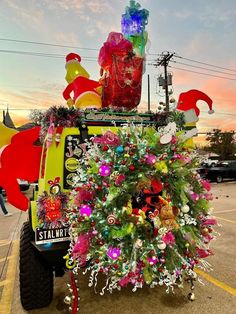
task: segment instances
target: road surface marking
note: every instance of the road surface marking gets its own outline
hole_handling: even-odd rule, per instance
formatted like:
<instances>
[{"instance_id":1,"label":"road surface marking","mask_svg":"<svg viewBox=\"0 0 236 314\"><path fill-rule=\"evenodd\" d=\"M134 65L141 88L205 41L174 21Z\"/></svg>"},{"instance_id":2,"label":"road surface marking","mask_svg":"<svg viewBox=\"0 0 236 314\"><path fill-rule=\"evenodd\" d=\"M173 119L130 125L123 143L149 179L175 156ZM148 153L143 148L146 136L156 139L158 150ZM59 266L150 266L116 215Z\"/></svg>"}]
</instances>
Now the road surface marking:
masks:
<instances>
[{"instance_id":1,"label":"road surface marking","mask_svg":"<svg viewBox=\"0 0 236 314\"><path fill-rule=\"evenodd\" d=\"M4 286L10 283L10 280L2 280L4 281L0 281L0 287Z\"/></svg>"},{"instance_id":2,"label":"road surface marking","mask_svg":"<svg viewBox=\"0 0 236 314\"><path fill-rule=\"evenodd\" d=\"M215 218L221 220L232 223L236 224L236 221L231 220L223 218L216 216L214 216Z\"/></svg>"},{"instance_id":3,"label":"road surface marking","mask_svg":"<svg viewBox=\"0 0 236 314\"><path fill-rule=\"evenodd\" d=\"M222 282L211 276L203 271L199 269L195 269L195 272L202 277L216 286L226 291L231 294L231 295L236 296L236 289L233 288Z\"/></svg>"},{"instance_id":4,"label":"road surface marking","mask_svg":"<svg viewBox=\"0 0 236 314\"><path fill-rule=\"evenodd\" d=\"M7 256L9 257L5 257L0 259L0 263L13 258L13 256Z\"/></svg>"},{"instance_id":5,"label":"road surface marking","mask_svg":"<svg viewBox=\"0 0 236 314\"><path fill-rule=\"evenodd\" d=\"M2 240L4 241L0 241L0 247L3 246L4 246L8 245L12 242L8 240Z\"/></svg>"},{"instance_id":6,"label":"road surface marking","mask_svg":"<svg viewBox=\"0 0 236 314\"><path fill-rule=\"evenodd\" d=\"M12 241L12 249L11 253L12 259L9 260L6 276L5 285L4 283L2 295L0 301L0 313L9 314L11 313L11 308L14 289L14 286L17 268L18 259L19 251L19 240L16 240Z\"/></svg>"},{"instance_id":7,"label":"road surface marking","mask_svg":"<svg viewBox=\"0 0 236 314\"><path fill-rule=\"evenodd\" d=\"M230 209L232 210L227 210L223 211L225 210L219 211L214 211L214 215L215 214L227 213L236 211L236 209Z\"/></svg>"}]
</instances>

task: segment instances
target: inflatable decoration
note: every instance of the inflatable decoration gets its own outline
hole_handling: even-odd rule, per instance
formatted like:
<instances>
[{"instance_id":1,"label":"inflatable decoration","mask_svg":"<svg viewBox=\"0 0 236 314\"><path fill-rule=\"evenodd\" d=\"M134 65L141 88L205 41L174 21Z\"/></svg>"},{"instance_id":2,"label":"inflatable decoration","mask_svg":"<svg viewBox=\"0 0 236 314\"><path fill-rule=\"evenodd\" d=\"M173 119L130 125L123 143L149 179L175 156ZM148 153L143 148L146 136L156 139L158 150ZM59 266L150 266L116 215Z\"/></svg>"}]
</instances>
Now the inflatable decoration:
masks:
<instances>
[{"instance_id":1,"label":"inflatable decoration","mask_svg":"<svg viewBox=\"0 0 236 314\"><path fill-rule=\"evenodd\" d=\"M71 53L66 56L66 66L67 73L65 78L68 83L68 85L63 92L63 96L67 103L69 107L73 106L78 109L82 109L83 110L87 108L101 108L101 98L100 94L101 86L99 82L89 79L89 75L87 71L80 65L81 57L77 54ZM73 98L70 96L73 91Z\"/></svg>"},{"instance_id":2,"label":"inflatable decoration","mask_svg":"<svg viewBox=\"0 0 236 314\"><path fill-rule=\"evenodd\" d=\"M0 185L6 190L8 202L14 206L22 210L28 210L29 201L27 197L21 192L17 179L23 179L28 181L32 183L38 180L39 174L39 168L42 148L33 144L39 137L40 127L36 127L31 129L20 132L13 136L10 144L4 148L1 154L0 159L1 164L0 171Z\"/></svg>"},{"instance_id":3,"label":"inflatable decoration","mask_svg":"<svg viewBox=\"0 0 236 314\"><path fill-rule=\"evenodd\" d=\"M194 110L197 117L199 116L200 112L199 108L197 106L197 102L198 100L202 100L206 102L208 104L209 108L208 114L209 113L210 114L214 113L214 110L212 108L212 103L213 103L212 99L203 92L198 90L193 89L186 92L184 92L179 95L179 99L177 105L177 110L180 110L186 112L190 110Z\"/></svg>"},{"instance_id":4,"label":"inflatable decoration","mask_svg":"<svg viewBox=\"0 0 236 314\"><path fill-rule=\"evenodd\" d=\"M98 61L101 67L101 71L103 83L102 103L103 107L120 107L131 110L137 107L140 101L144 58L144 51L147 38L147 34L144 30L147 23L148 11L146 10L140 10L140 5L135 3L135 1L130 1L130 7L126 7L126 12L122 17L122 28L123 34L119 33L111 32L100 50Z\"/></svg>"},{"instance_id":5,"label":"inflatable decoration","mask_svg":"<svg viewBox=\"0 0 236 314\"><path fill-rule=\"evenodd\" d=\"M11 128L9 128L6 126L1 122L0 123L0 148L6 145L10 144L12 136L18 133L18 131Z\"/></svg>"}]
</instances>

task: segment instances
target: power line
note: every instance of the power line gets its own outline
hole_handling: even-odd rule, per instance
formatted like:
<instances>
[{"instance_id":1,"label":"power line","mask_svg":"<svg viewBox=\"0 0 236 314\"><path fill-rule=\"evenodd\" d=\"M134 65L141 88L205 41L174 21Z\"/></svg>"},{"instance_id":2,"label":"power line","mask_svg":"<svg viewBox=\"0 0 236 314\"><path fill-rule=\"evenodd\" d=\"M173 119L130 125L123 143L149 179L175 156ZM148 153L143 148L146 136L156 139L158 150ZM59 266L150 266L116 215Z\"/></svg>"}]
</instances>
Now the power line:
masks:
<instances>
[{"instance_id":1,"label":"power line","mask_svg":"<svg viewBox=\"0 0 236 314\"><path fill-rule=\"evenodd\" d=\"M174 69L185 71L198 74L205 75L218 78L225 79L229 80L236 81L236 79L229 78L215 75L210 74L201 72L194 71L186 69L175 67L169 65L169 67L170 67Z\"/></svg>"},{"instance_id":2,"label":"power line","mask_svg":"<svg viewBox=\"0 0 236 314\"><path fill-rule=\"evenodd\" d=\"M98 51L101 49L99 48L93 48L83 47L67 45L56 44L41 42L35 41L21 40L6 38L0 38L0 41L13 42L28 44L32 44L39 45L55 47L64 48L70 48L84 50ZM157 53L147 53L147 55L151 55L156 56L161 55Z\"/></svg>"},{"instance_id":3,"label":"power line","mask_svg":"<svg viewBox=\"0 0 236 314\"><path fill-rule=\"evenodd\" d=\"M7 38L0 38L0 41L12 42L16 42L20 43L29 44L39 45L55 47L66 48L70 48L84 50L99 51L99 48L94 48L84 47L69 45L54 44L50 43L36 41L22 40ZM175 54L175 57L190 61L192 62L201 64L206 65L210 67L213 67L225 70L232 72L236 72L236 70L231 69L215 65L213 65L208 63L195 60L188 58L183 57ZM148 53L148 55L153 55L153 56L157 55L160 56L160 54L156 53Z\"/></svg>"},{"instance_id":4,"label":"power line","mask_svg":"<svg viewBox=\"0 0 236 314\"><path fill-rule=\"evenodd\" d=\"M196 68L206 70L204 71L208 71L220 73L233 76L235 77L236 73L234 75L233 73L229 73L217 70L211 69L207 69L203 67L199 66L192 65L185 63L179 62L174 60L170 60L170 62L171 62L187 66Z\"/></svg>"},{"instance_id":5,"label":"power line","mask_svg":"<svg viewBox=\"0 0 236 314\"><path fill-rule=\"evenodd\" d=\"M6 53L15 54L28 55L40 57L60 58L63 58L64 60L65 56L64 55L56 54L45 53L37 52L22 51L10 50L0 50L0 53ZM86 56L88 57L82 56L80 57L84 59L82 60L91 61L95 61L97 60L96 57L92 57Z\"/></svg>"},{"instance_id":6,"label":"power line","mask_svg":"<svg viewBox=\"0 0 236 314\"><path fill-rule=\"evenodd\" d=\"M54 44L42 42L33 41L21 40L12 39L4 38L0 38L0 41L16 42L20 43L31 44L40 45L56 47L67 48L71 48L85 50L87 50L96 51L100 49L94 48L82 47L66 45Z\"/></svg>"},{"instance_id":7,"label":"power line","mask_svg":"<svg viewBox=\"0 0 236 314\"><path fill-rule=\"evenodd\" d=\"M65 55L59 54L46 53L40 52L20 51L14 50L0 50L0 53L4 53L17 54L31 56L44 57L64 59L65 57ZM97 62L97 57L87 56L81 56L81 58L85 61L92 61ZM145 60L149 62L152 61L154 60Z\"/></svg>"},{"instance_id":8,"label":"power line","mask_svg":"<svg viewBox=\"0 0 236 314\"><path fill-rule=\"evenodd\" d=\"M214 65L207 63L191 59L187 58L177 55L175 55L175 57L187 60L188 61L190 61L196 63L202 64L208 66L217 68L233 72L236 72L236 70L223 67L215 65Z\"/></svg>"}]
</instances>

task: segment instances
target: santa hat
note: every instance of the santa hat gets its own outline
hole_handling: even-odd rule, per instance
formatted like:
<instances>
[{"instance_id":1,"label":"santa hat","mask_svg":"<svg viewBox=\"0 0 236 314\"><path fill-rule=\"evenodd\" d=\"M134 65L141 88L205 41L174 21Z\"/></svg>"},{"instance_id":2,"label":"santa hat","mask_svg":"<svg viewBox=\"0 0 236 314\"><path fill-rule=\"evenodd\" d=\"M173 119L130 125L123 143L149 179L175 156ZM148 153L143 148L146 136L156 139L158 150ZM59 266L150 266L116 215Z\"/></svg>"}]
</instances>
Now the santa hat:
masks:
<instances>
[{"instance_id":1,"label":"santa hat","mask_svg":"<svg viewBox=\"0 0 236 314\"><path fill-rule=\"evenodd\" d=\"M75 63L73 62L80 63L81 59L81 58L78 54L74 53L69 53L66 57L66 63L65 67L67 68L67 65L70 63Z\"/></svg>"},{"instance_id":2,"label":"santa hat","mask_svg":"<svg viewBox=\"0 0 236 314\"><path fill-rule=\"evenodd\" d=\"M212 106L213 102L212 99L203 92L194 89L180 94L177 106L176 110L177 109L183 111L187 111L191 109L194 109L197 116L199 116L200 112L199 108L197 106L197 101L200 100L205 101L208 105L209 110L208 113L210 114L214 113L214 109L213 111Z\"/></svg>"}]
</instances>

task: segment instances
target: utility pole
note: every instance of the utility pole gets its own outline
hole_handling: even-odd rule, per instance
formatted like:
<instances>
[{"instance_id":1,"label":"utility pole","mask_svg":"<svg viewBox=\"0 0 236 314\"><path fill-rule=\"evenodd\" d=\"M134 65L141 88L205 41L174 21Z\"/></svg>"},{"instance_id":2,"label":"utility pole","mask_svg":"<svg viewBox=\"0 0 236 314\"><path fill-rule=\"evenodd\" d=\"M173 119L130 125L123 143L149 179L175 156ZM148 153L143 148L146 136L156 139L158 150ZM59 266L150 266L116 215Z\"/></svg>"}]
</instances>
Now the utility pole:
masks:
<instances>
[{"instance_id":1,"label":"utility pole","mask_svg":"<svg viewBox=\"0 0 236 314\"><path fill-rule=\"evenodd\" d=\"M174 55L174 53L166 52L165 53L163 52L160 57L160 58L157 59L157 63L153 65L158 66L164 66L164 78L163 87L165 90L165 96L166 108L168 112L169 110L169 96L168 85L172 85L172 82L169 84L169 77L167 71L167 67L169 62ZM171 77L170 79L171 80Z\"/></svg>"}]
</instances>

